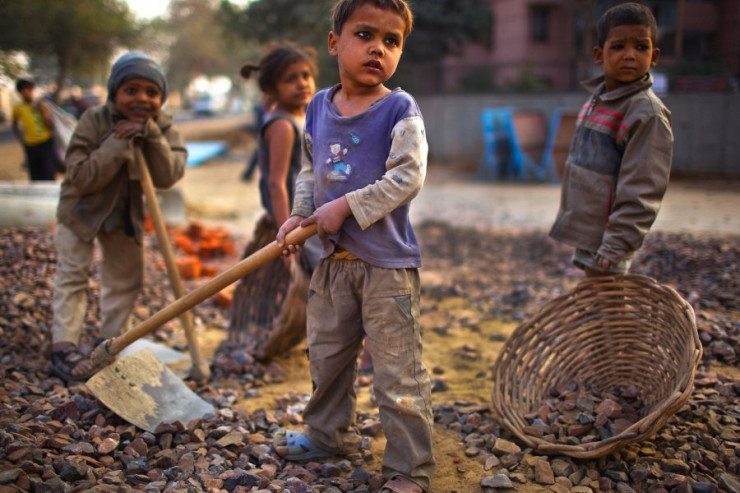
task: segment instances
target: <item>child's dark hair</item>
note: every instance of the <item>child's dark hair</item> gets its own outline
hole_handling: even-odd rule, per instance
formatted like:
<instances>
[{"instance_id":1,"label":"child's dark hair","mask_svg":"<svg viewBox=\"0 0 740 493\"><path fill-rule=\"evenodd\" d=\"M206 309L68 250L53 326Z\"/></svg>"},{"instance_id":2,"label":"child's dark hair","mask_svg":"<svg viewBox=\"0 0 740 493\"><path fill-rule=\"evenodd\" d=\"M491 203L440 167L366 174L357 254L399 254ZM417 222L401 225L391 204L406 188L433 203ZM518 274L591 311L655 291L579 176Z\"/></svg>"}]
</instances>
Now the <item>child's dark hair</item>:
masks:
<instances>
[{"instance_id":1,"label":"child's dark hair","mask_svg":"<svg viewBox=\"0 0 740 493\"><path fill-rule=\"evenodd\" d=\"M630 2L617 5L606 11L597 22L597 40L598 46L603 47L610 29L617 26L626 25L638 25L650 28L652 42L654 43L657 35L657 23L654 16L651 11L647 6L634 2Z\"/></svg>"},{"instance_id":2,"label":"child's dark hair","mask_svg":"<svg viewBox=\"0 0 740 493\"><path fill-rule=\"evenodd\" d=\"M261 59L258 65L247 63L242 66L240 72L245 79L249 79L254 71L259 71L259 75L257 79L258 85L262 92L268 92L275 89L278 80L282 74L290 65L300 62L305 62L309 67L314 78L318 78L317 55L317 50L311 47L299 47L289 43L281 43L270 47L267 52Z\"/></svg>"},{"instance_id":3,"label":"child's dark hair","mask_svg":"<svg viewBox=\"0 0 740 493\"><path fill-rule=\"evenodd\" d=\"M405 0L338 0L332 10L332 31L340 35L344 25L351 16L357 9L366 4L370 4L379 9L392 11L402 17L405 23L404 38L404 42L411 32L413 28L413 13Z\"/></svg>"},{"instance_id":4,"label":"child's dark hair","mask_svg":"<svg viewBox=\"0 0 740 493\"><path fill-rule=\"evenodd\" d=\"M19 93L23 90L28 88L33 89L35 86L34 82L28 79L18 79L16 82L16 89Z\"/></svg>"}]
</instances>

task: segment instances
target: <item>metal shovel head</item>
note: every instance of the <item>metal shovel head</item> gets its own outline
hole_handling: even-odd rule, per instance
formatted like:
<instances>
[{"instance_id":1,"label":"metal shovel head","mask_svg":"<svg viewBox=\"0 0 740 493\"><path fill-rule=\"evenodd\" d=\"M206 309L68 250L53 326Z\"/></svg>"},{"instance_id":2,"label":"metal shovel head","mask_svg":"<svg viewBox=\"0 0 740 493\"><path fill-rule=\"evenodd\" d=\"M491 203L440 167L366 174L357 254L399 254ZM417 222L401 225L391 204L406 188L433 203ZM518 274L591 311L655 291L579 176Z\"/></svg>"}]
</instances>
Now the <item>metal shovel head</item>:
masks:
<instances>
[{"instance_id":1,"label":"metal shovel head","mask_svg":"<svg viewBox=\"0 0 740 493\"><path fill-rule=\"evenodd\" d=\"M149 339L143 338L135 341L120 351L117 356L119 359L127 355L135 353L142 350L149 350L153 352L158 361L162 363L181 379L187 378L190 372L192 365L192 361L190 355L160 343L155 342Z\"/></svg>"},{"instance_id":2,"label":"metal shovel head","mask_svg":"<svg viewBox=\"0 0 740 493\"><path fill-rule=\"evenodd\" d=\"M214 411L213 407L188 388L175 374L159 361L152 351L144 349L118 359L92 376L86 383L90 391L104 404L115 413L132 424L146 431L154 432L159 424L180 421L186 424L193 419L199 418Z\"/></svg>"}]
</instances>

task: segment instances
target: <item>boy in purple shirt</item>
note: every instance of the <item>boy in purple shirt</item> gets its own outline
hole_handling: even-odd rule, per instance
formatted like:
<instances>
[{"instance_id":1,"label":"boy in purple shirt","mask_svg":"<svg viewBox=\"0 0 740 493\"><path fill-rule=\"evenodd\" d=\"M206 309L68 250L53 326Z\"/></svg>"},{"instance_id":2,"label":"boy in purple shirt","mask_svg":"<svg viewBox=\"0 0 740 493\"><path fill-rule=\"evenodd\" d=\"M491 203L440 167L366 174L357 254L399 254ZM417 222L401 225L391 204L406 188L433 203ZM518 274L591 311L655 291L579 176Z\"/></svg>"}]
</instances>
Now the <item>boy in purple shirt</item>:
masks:
<instances>
[{"instance_id":1,"label":"boy in purple shirt","mask_svg":"<svg viewBox=\"0 0 740 493\"><path fill-rule=\"evenodd\" d=\"M431 384L422 357L419 312L420 287L418 269L421 263L420 249L409 220L409 202L419 193L425 177L428 148L421 113L414 99L401 89L389 90L384 84L395 71L413 22L411 12L404 0L339 0L333 10L333 27L329 35L328 52L337 58L341 84L319 92L310 103L306 118L303 167L297 179L293 212L277 233L277 242L283 246L286 233L298 227L316 223L323 246L322 259L312 277L307 308L307 325L310 368L314 390L303 416L306 427L302 433L289 431L275 439L276 452L288 460L306 460L358 451L361 438L354 427L356 401L354 386L357 356L365 336L374 362L374 390L387 442L382 470L387 480L381 492L428 492L433 477ZM295 246L285 249L293 254Z\"/></svg>"}]
</instances>

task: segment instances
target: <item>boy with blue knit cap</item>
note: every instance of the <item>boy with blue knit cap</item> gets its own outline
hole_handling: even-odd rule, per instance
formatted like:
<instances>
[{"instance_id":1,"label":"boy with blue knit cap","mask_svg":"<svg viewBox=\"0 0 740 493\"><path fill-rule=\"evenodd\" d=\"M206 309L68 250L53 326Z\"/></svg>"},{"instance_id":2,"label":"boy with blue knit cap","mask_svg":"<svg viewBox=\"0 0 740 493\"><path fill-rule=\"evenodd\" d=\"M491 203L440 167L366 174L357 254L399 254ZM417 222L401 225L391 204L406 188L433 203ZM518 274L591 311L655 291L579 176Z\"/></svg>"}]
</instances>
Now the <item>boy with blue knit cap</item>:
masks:
<instances>
[{"instance_id":1,"label":"boy with blue knit cap","mask_svg":"<svg viewBox=\"0 0 740 493\"><path fill-rule=\"evenodd\" d=\"M68 382L86 379L93 371L93 363L80 352L78 345L84 323L87 300L88 273L93 257L93 244L97 239L102 255L100 268L101 316L100 332L103 337L110 338L127 329L136 298L143 285L143 260L142 233L144 221L143 196L134 147L141 149L155 188L170 188L183 176L187 155L183 139L173 125L172 117L160 111L167 96L167 83L163 69L148 56L139 52L129 52L118 59L112 67L107 87L109 92L106 103L86 111L82 116L71 139L65 159L66 173L62 183L55 235L57 254L57 274L54 282L51 372Z\"/></svg>"}]
</instances>

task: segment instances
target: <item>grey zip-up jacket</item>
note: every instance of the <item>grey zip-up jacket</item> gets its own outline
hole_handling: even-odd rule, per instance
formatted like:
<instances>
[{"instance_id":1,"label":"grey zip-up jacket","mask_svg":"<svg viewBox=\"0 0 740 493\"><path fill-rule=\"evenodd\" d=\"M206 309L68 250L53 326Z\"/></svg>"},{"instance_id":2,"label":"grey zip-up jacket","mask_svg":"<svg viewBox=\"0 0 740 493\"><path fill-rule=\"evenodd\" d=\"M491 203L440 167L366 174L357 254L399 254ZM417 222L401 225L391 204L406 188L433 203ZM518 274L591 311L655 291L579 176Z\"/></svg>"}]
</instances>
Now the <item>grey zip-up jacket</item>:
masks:
<instances>
[{"instance_id":1,"label":"grey zip-up jacket","mask_svg":"<svg viewBox=\"0 0 740 493\"><path fill-rule=\"evenodd\" d=\"M122 218L122 226L132 228L131 233L137 240L141 240L144 219L142 191L139 180L138 166L134 159L133 140L139 140L155 188L169 188L183 176L187 158L187 152L183 139L173 126L171 117L163 113L148 121L143 134L132 139L118 139L113 136L114 123L121 118L113 103L109 101L104 105L89 109L82 115L69 144L65 159L66 169L57 210L57 220L68 227L84 241L91 241L114 210L121 210L126 217Z\"/></svg>"},{"instance_id":2,"label":"grey zip-up jacket","mask_svg":"<svg viewBox=\"0 0 740 493\"><path fill-rule=\"evenodd\" d=\"M633 255L639 248L656 218L668 184L672 159L673 141L669 111L651 89L653 79L649 73L644 78L610 92L605 92L604 76L583 83L592 95L581 109L565 166L562 184L560 208L550 233L551 237L574 247L597 253L615 264Z\"/></svg>"}]
</instances>

